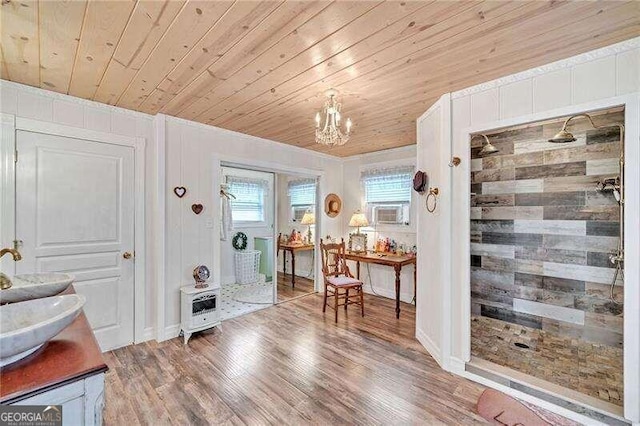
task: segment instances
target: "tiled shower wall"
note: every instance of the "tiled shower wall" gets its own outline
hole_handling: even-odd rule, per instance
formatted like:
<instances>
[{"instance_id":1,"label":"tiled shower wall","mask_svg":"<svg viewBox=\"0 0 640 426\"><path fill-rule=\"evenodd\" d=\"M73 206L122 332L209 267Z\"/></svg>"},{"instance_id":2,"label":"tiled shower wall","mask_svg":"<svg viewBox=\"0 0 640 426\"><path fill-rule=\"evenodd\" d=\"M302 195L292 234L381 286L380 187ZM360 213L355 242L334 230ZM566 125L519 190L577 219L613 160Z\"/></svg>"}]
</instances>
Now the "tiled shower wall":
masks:
<instances>
[{"instance_id":1,"label":"tiled shower wall","mask_svg":"<svg viewBox=\"0 0 640 426\"><path fill-rule=\"evenodd\" d=\"M481 159L478 154L484 139L477 137L472 140L471 222L472 354L523 371L620 405L622 390L622 305L609 300L609 287L614 275L613 265L608 260L609 254L617 249L619 230L619 206L611 191L596 191L597 182L619 175L620 135L617 127L594 131L585 119L572 120L569 130L576 136L577 142L555 144L547 142L561 127L563 119L507 129L487 136L501 152ZM623 123L623 111L598 112L594 119L597 125ZM622 299L622 280L619 276L614 293L618 301Z\"/></svg>"}]
</instances>

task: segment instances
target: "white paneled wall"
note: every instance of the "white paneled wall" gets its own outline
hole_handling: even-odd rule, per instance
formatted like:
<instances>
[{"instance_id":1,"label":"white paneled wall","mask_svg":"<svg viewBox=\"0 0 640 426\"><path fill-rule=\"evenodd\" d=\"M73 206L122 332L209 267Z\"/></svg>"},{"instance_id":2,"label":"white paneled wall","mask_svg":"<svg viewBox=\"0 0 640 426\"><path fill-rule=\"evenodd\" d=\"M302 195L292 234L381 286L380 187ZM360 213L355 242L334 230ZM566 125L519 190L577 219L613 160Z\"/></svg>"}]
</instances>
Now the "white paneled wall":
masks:
<instances>
[{"instance_id":1,"label":"white paneled wall","mask_svg":"<svg viewBox=\"0 0 640 426\"><path fill-rule=\"evenodd\" d=\"M157 148L154 136L154 118L149 115L109 106L65 95L5 81L0 81L0 112L20 117L125 136L143 137L146 141L145 200L147 206L153 206L156 199L157 166L156 165ZM155 290L156 268L152 250L147 250L145 295L147 295L145 318L146 338L154 337L151 329L155 326ZM146 239L148 247L154 240L155 214L150 207L146 212Z\"/></svg>"},{"instance_id":2,"label":"white paneled wall","mask_svg":"<svg viewBox=\"0 0 640 426\"><path fill-rule=\"evenodd\" d=\"M220 248L218 216L220 200L213 182L219 174L220 162L224 162L271 170L296 171L323 174L320 181L320 192L322 199L330 192L340 193L342 189L342 159L247 135L166 116L166 197L167 215L166 219L165 304L165 316L166 338L176 334L179 321L179 287L193 281L192 269L199 264L205 264L211 267L214 276L220 279L223 257L216 251ZM323 214L319 220L323 234L341 235L342 231L340 220L330 218ZM187 195L181 199L172 194L174 186L183 186L187 188ZM199 216L191 212L190 205L197 202L204 205L204 210Z\"/></svg>"}]
</instances>

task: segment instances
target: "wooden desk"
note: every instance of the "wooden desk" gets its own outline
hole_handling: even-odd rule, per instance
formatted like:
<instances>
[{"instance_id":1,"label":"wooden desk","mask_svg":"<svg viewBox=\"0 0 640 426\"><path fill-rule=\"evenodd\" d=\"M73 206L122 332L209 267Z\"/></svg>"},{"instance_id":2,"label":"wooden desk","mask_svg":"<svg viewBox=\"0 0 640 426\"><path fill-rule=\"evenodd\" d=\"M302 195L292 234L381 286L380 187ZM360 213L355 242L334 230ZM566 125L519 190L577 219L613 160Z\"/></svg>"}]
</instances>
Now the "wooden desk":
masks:
<instances>
[{"instance_id":1,"label":"wooden desk","mask_svg":"<svg viewBox=\"0 0 640 426\"><path fill-rule=\"evenodd\" d=\"M346 252L345 258L356 262L356 266L357 278L360 279L360 264L361 262L381 265L393 267L395 271L395 284L396 306L396 318L399 318L400 312L400 279L402 266L413 264L414 266L414 299L415 301L416 283L416 256L400 256L392 254L364 253L358 253Z\"/></svg>"},{"instance_id":2,"label":"wooden desk","mask_svg":"<svg viewBox=\"0 0 640 426\"><path fill-rule=\"evenodd\" d=\"M283 254L283 274L287 275L286 274L286 253L288 250L291 254L292 260L292 279L291 277L292 288L295 288L295 253L299 251L314 251L314 244L292 244L278 243L278 251L282 250Z\"/></svg>"}]
</instances>

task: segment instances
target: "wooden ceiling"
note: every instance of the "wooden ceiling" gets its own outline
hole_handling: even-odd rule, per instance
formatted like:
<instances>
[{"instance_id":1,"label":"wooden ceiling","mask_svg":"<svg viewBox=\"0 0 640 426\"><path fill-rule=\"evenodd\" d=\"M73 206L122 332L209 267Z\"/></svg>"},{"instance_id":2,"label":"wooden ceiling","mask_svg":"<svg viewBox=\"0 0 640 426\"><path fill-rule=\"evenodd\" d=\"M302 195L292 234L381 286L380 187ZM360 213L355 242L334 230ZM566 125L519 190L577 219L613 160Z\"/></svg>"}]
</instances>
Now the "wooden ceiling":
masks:
<instances>
[{"instance_id":1,"label":"wooden ceiling","mask_svg":"<svg viewBox=\"0 0 640 426\"><path fill-rule=\"evenodd\" d=\"M344 156L407 145L415 143L415 119L443 94L640 35L640 1L313 1L202 1L184 0L56 1L2 0L2 78L8 80L152 114L160 112L335 155ZM354 119L353 138L344 147L328 149L314 143L314 115L324 101L324 91L330 88L339 89L345 115Z\"/></svg>"}]
</instances>

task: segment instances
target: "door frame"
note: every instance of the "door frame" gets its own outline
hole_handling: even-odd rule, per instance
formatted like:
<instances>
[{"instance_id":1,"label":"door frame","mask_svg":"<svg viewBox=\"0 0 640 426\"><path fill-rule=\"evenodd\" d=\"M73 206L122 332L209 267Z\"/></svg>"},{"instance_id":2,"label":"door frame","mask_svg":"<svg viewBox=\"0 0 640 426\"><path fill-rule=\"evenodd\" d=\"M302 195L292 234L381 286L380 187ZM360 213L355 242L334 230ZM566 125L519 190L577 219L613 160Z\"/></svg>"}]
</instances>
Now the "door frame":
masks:
<instances>
[{"instance_id":1,"label":"door frame","mask_svg":"<svg viewBox=\"0 0 640 426\"><path fill-rule=\"evenodd\" d=\"M254 160L221 155L213 155L213 181L214 189L219 188L221 183L220 174L221 167L235 167L258 171L274 173L273 223L273 238L274 244L272 266L274 272L273 285L273 304L277 305L277 266L278 262L277 239L278 222L277 207L279 202L277 192L278 185L277 174L290 174L310 177L316 179L316 201L315 212L321 211L322 206L320 198L320 186L325 176L325 172L318 170L287 166L277 162ZM315 255L313 264L314 270L314 293L322 290L321 274L317 273L321 270L321 256ZM221 259L221 248L220 239L216 238L214 244L214 265L220 265ZM321 222L316 220L314 236L314 244L315 250L319 249L321 230ZM219 211L220 205L219 196L214 196L214 211ZM219 221L214 221L214 235L220 235ZM215 268L214 276L220 284L219 268Z\"/></svg>"},{"instance_id":2,"label":"door frame","mask_svg":"<svg viewBox=\"0 0 640 426\"><path fill-rule=\"evenodd\" d=\"M12 114L4 114L0 117L1 125L0 164L3 165L0 180L2 184L0 190L0 244L4 247L12 247L16 232L15 225L16 191L15 183L16 139L16 134L19 130L79 139L108 144L132 147L134 151L134 250L135 255L134 270L134 335L133 343L139 343L145 340L145 312L146 308L145 291L146 284L145 277L146 260L145 231L145 154L146 139L142 137L133 137L79 128L53 123L19 117ZM2 258L1 268L15 274L15 265L7 260Z\"/></svg>"}]
</instances>

